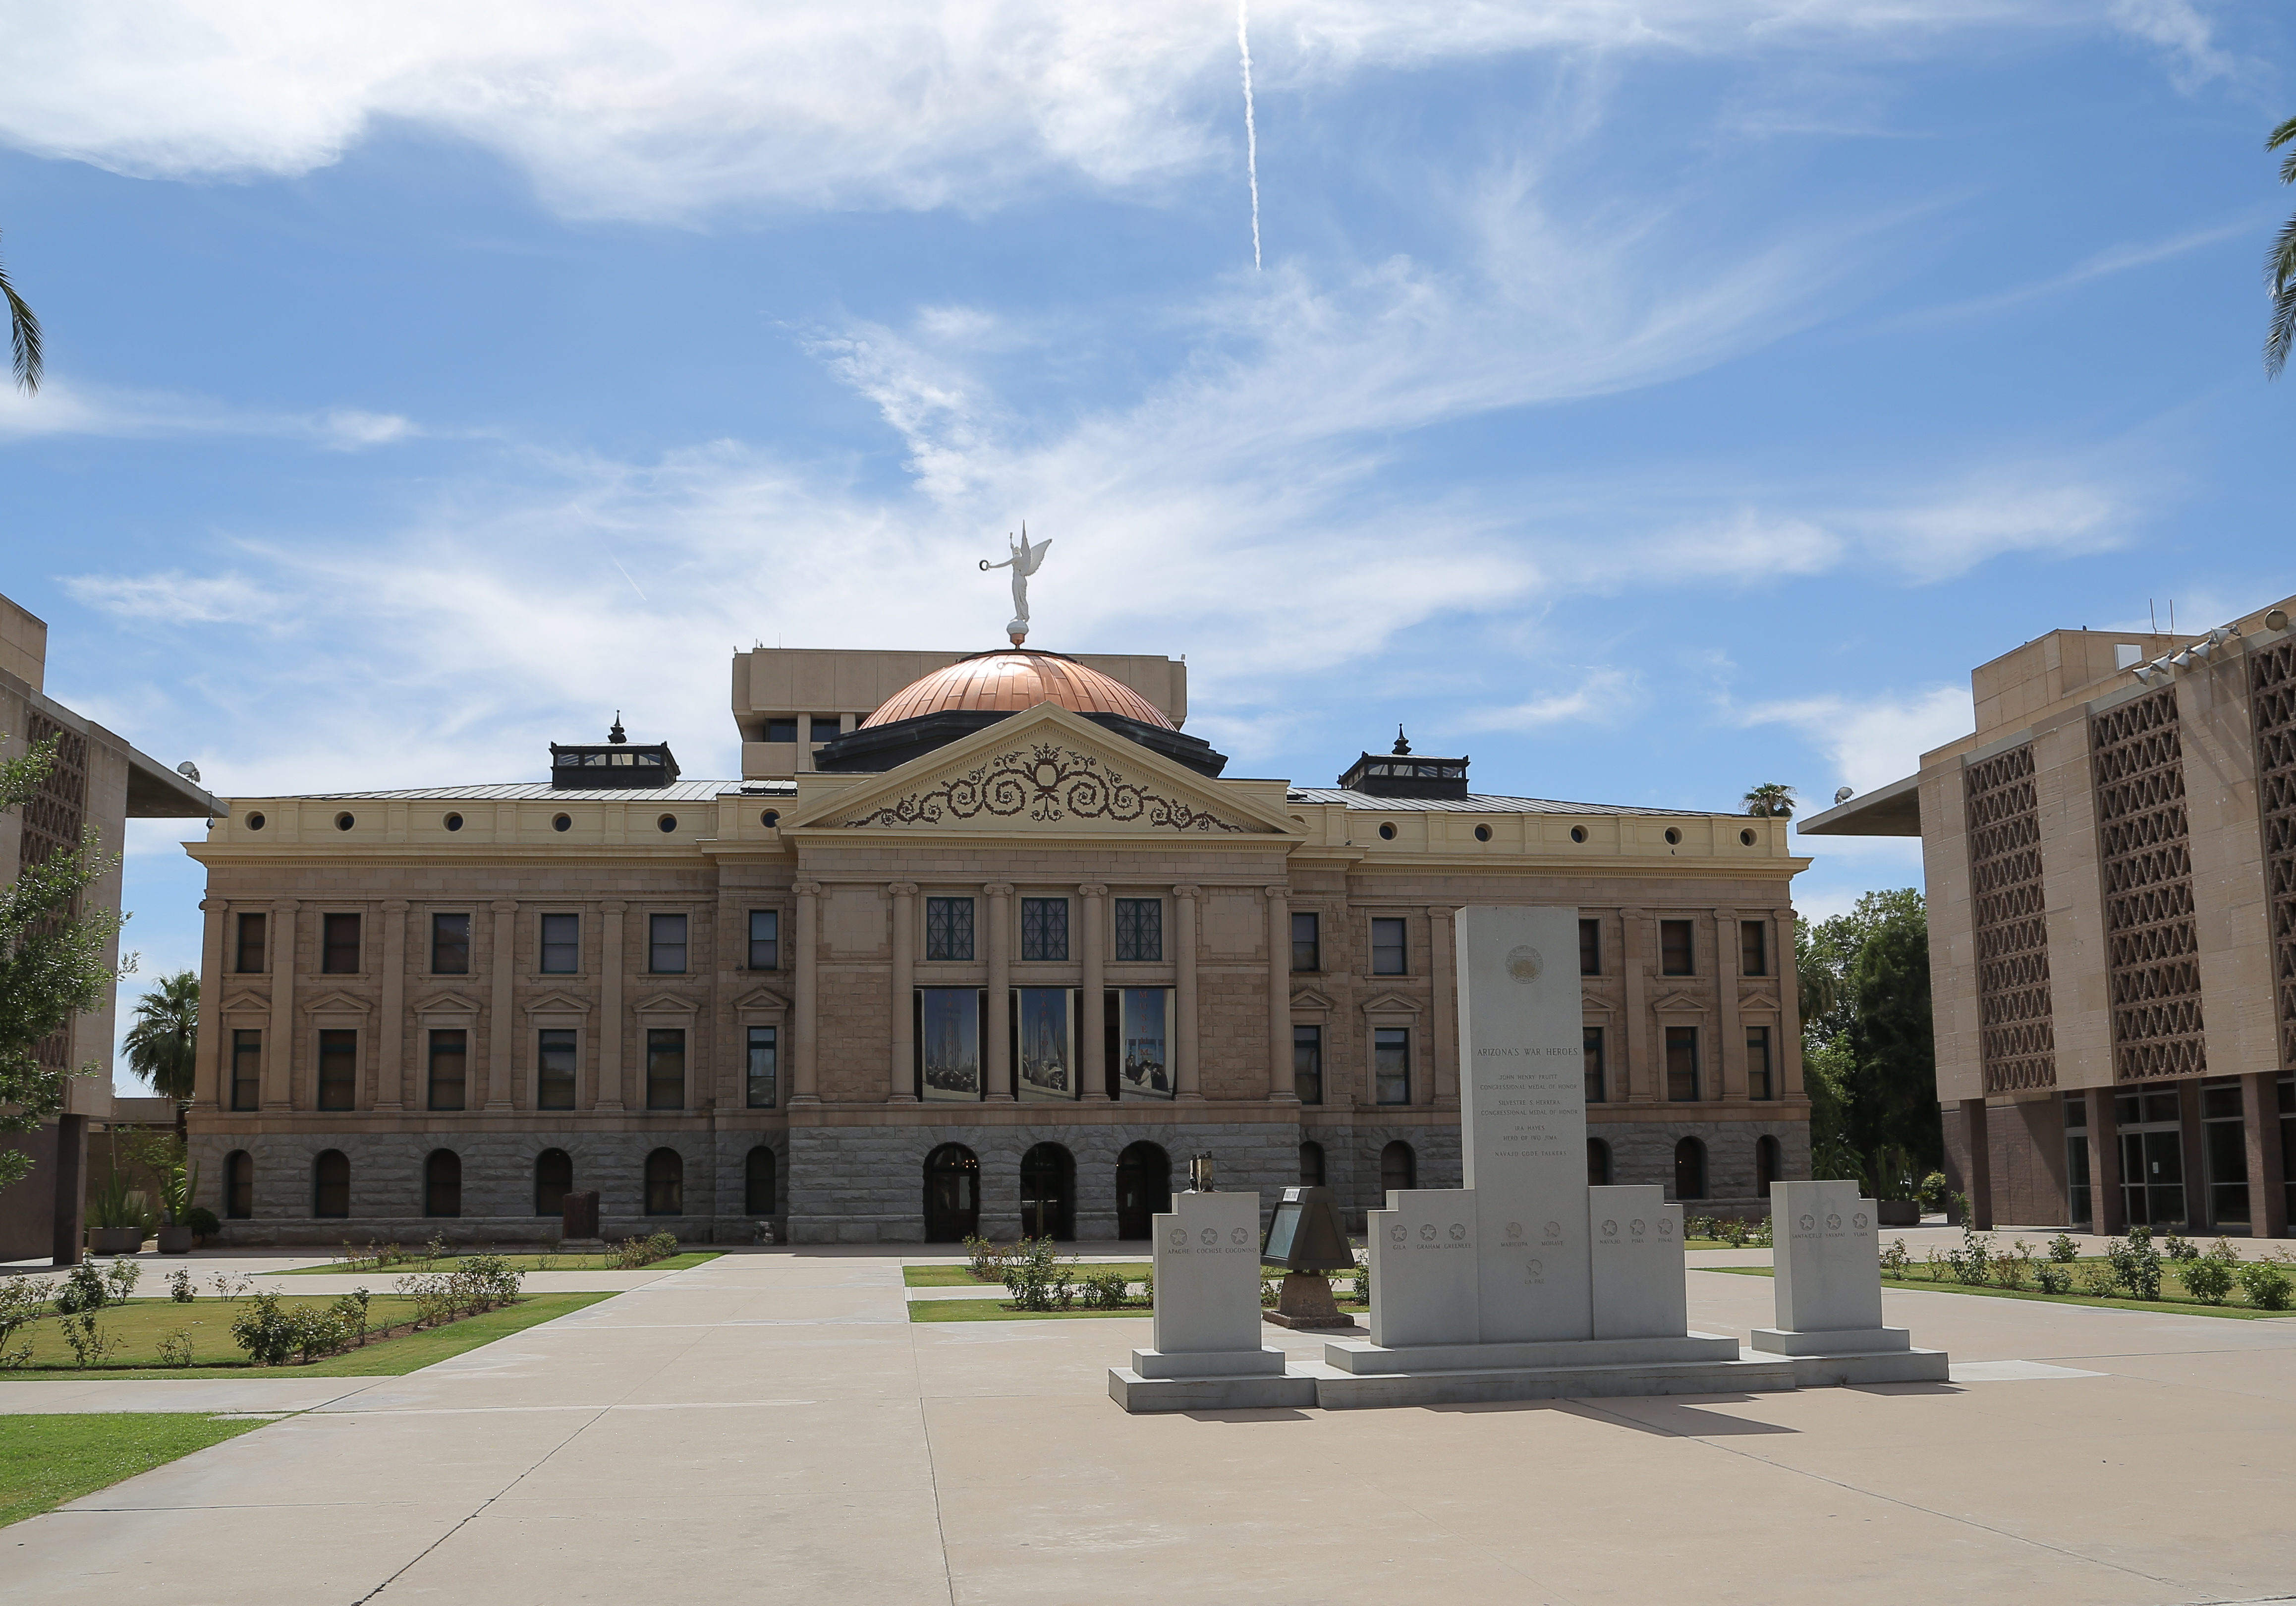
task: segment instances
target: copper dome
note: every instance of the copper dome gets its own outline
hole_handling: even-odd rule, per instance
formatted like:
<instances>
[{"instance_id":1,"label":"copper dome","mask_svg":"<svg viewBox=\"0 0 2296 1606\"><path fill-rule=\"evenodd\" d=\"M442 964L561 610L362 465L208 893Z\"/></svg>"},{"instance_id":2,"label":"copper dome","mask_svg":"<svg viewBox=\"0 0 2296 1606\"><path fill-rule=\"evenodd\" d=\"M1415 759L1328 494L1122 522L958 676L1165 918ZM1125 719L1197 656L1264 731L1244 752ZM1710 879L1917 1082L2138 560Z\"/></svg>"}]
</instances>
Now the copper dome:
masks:
<instances>
[{"instance_id":1,"label":"copper dome","mask_svg":"<svg viewBox=\"0 0 2296 1606\"><path fill-rule=\"evenodd\" d=\"M931 672L896 694L861 723L865 729L931 714L955 711L1013 712L1049 702L1079 714L1111 714L1166 729L1177 729L1168 717L1144 696L1108 675L1059 655L1021 649L1007 649L977 655Z\"/></svg>"}]
</instances>

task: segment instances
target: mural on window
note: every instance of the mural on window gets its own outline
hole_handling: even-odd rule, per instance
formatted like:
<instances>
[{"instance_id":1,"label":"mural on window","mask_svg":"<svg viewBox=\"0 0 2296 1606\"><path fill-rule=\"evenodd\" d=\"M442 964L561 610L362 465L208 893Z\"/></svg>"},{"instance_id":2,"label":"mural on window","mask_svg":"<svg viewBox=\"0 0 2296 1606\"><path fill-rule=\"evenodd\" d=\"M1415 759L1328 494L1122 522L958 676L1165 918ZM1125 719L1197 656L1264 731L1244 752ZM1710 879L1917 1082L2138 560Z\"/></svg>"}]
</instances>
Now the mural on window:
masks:
<instances>
[{"instance_id":1,"label":"mural on window","mask_svg":"<svg viewBox=\"0 0 2296 1606\"><path fill-rule=\"evenodd\" d=\"M919 990L918 1040L921 1063L920 1097L926 1101L975 1101L981 1094L980 992L974 989L927 988Z\"/></svg>"},{"instance_id":2,"label":"mural on window","mask_svg":"<svg viewBox=\"0 0 2296 1606\"><path fill-rule=\"evenodd\" d=\"M1069 991L1063 988L1015 988L1017 1023L1018 1091L1021 1099L1072 1099L1076 1095L1075 1051Z\"/></svg>"},{"instance_id":3,"label":"mural on window","mask_svg":"<svg viewBox=\"0 0 2296 1606\"><path fill-rule=\"evenodd\" d=\"M1174 1090L1168 1053L1170 1033L1170 989L1157 988L1125 988L1120 992L1120 1040L1122 1050L1119 1081L1121 1095L1126 1098L1171 1099Z\"/></svg>"}]
</instances>

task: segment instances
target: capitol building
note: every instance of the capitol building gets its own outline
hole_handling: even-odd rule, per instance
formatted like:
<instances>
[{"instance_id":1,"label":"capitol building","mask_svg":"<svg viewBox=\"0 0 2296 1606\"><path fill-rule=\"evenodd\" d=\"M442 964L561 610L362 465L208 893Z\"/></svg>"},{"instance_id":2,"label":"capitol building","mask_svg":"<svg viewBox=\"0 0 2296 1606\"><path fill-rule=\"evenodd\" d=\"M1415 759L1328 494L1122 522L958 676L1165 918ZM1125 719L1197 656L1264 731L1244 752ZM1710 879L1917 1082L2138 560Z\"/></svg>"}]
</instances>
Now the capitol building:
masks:
<instances>
[{"instance_id":1,"label":"capitol building","mask_svg":"<svg viewBox=\"0 0 2296 1606\"><path fill-rule=\"evenodd\" d=\"M1697 1212L1763 1212L1769 1182L1809 1174L1799 1046L1786 820L1488 795L1472 789L1467 760L1395 751L1336 755L1333 785L1229 775L1230 759L1187 732L1187 666L1162 656L1070 656L1018 645L975 653L758 649L732 661L741 778L687 779L668 746L611 734L536 754L535 778L347 794L237 798L190 852L208 869L198 1096L188 1119L203 1193L234 1243L550 1239L568 1190L596 1190L610 1236L668 1230L690 1241L954 1241L967 1236L1141 1239L1192 1156L1212 1155L1223 1188L1332 1187L1356 1225L1387 1190L1461 1182L1454 915L1472 903L1578 906L1592 1181L1661 1183Z\"/></svg>"}]
</instances>

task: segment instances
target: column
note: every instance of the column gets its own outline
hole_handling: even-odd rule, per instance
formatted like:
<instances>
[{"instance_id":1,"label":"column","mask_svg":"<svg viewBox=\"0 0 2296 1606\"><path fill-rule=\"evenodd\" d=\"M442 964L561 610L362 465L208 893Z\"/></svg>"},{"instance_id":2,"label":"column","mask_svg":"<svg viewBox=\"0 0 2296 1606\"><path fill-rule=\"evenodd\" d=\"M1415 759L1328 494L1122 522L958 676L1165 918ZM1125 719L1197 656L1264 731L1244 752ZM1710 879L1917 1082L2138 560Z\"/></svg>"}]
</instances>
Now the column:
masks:
<instances>
[{"instance_id":1,"label":"column","mask_svg":"<svg viewBox=\"0 0 2296 1606\"><path fill-rule=\"evenodd\" d=\"M1275 1102L1298 1102L1293 1077L1290 1012L1290 951L1288 885L1279 884L1266 886L1267 933L1269 963L1267 997L1269 1009L1267 1043L1269 1054L1267 1098Z\"/></svg>"},{"instance_id":2,"label":"column","mask_svg":"<svg viewBox=\"0 0 2296 1606\"><path fill-rule=\"evenodd\" d=\"M1960 1100L1964 1138L1968 1155L1968 1168L1965 1181L1971 1224L1980 1231L1989 1231L1993 1228L1989 1138L1986 1101L1982 1097Z\"/></svg>"},{"instance_id":3,"label":"column","mask_svg":"<svg viewBox=\"0 0 2296 1606\"><path fill-rule=\"evenodd\" d=\"M381 998L375 1042L371 1049L371 1086L367 1101L370 1108L383 1110L402 1109L412 1095L406 1084L404 1042L405 991L407 901L394 899L384 902Z\"/></svg>"},{"instance_id":4,"label":"column","mask_svg":"<svg viewBox=\"0 0 2296 1606\"><path fill-rule=\"evenodd\" d=\"M2107 1086L2086 1089L2088 1140L2090 1144L2091 1231L2109 1237L2125 1232L2127 1226L2116 1121L2114 1088Z\"/></svg>"},{"instance_id":5,"label":"column","mask_svg":"<svg viewBox=\"0 0 2296 1606\"><path fill-rule=\"evenodd\" d=\"M1713 1049L1720 1098L1742 1102L1749 1093L1744 1037L1739 1012L1740 950L1739 914L1735 910L1714 910L1718 1043Z\"/></svg>"},{"instance_id":6,"label":"column","mask_svg":"<svg viewBox=\"0 0 2296 1606\"><path fill-rule=\"evenodd\" d=\"M596 1075L593 1109L619 1113L625 1108L622 1071L622 1052L624 1041L625 902L611 899L602 905L602 930L598 963L601 1006L596 1029Z\"/></svg>"},{"instance_id":7,"label":"column","mask_svg":"<svg viewBox=\"0 0 2296 1606\"><path fill-rule=\"evenodd\" d=\"M984 1050L987 1098L990 1101L1013 1100L1009 981L1012 883L996 882L983 887L988 899L986 942L987 967L988 1028Z\"/></svg>"},{"instance_id":8,"label":"column","mask_svg":"<svg viewBox=\"0 0 2296 1606\"><path fill-rule=\"evenodd\" d=\"M1774 910L1770 937L1778 980L1780 1021L1779 1042L1774 1045L1774 1065L1780 1079L1779 1091L1784 1098L1800 1098L1806 1092L1802 1074L1798 967L1795 939L1797 927L1792 908Z\"/></svg>"},{"instance_id":9,"label":"column","mask_svg":"<svg viewBox=\"0 0 2296 1606\"><path fill-rule=\"evenodd\" d=\"M1100 883L1080 884L1082 928L1079 958L1081 961L1078 1071L1081 1101L1108 1101L1106 1087L1104 952L1108 931L1107 886Z\"/></svg>"},{"instance_id":10,"label":"column","mask_svg":"<svg viewBox=\"0 0 2296 1606\"><path fill-rule=\"evenodd\" d=\"M53 1177L52 1266L70 1266L80 1264L85 1224L87 1116L65 1113L57 1118Z\"/></svg>"},{"instance_id":11,"label":"column","mask_svg":"<svg viewBox=\"0 0 2296 1606\"><path fill-rule=\"evenodd\" d=\"M291 1109L296 1031L293 1001L299 902L288 899L274 904L267 924L273 982L270 1022L262 1065L263 1108L266 1111Z\"/></svg>"},{"instance_id":12,"label":"column","mask_svg":"<svg viewBox=\"0 0 2296 1606\"><path fill-rule=\"evenodd\" d=\"M888 1064L888 1100L893 1103L915 1104L914 996L915 882L894 882L888 886L892 898L891 961L890 1009L891 1027Z\"/></svg>"},{"instance_id":13,"label":"column","mask_svg":"<svg viewBox=\"0 0 2296 1606\"><path fill-rule=\"evenodd\" d=\"M1456 1107L1459 1098L1456 1015L1457 1007L1455 910L1448 906L1430 906L1431 1021L1429 1048L1431 1092L1434 1104Z\"/></svg>"},{"instance_id":14,"label":"column","mask_svg":"<svg viewBox=\"0 0 2296 1606\"><path fill-rule=\"evenodd\" d=\"M220 1111L227 1104L226 1042L228 1034L217 1018L225 985L227 949L226 934L231 918L227 901L209 897L199 905L205 915L202 946L202 995L215 1001L209 1011L209 1029L200 1033L195 1041L194 1108Z\"/></svg>"},{"instance_id":15,"label":"column","mask_svg":"<svg viewBox=\"0 0 2296 1606\"><path fill-rule=\"evenodd\" d=\"M796 1041L791 1046L792 1105L820 1103L816 1089L817 1058L816 1051L816 951L817 937L820 883L811 880L796 881L796 930L792 968L792 1028ZM798 750L802 760L810 751L802 742Z\"/></svg>"},{"instance_id":16,"label":"column","mask_svg":"<svg viewBox=\"0 0 2296 1606\"><path fill-rule=\"evenodd\" d=\"M1663 1067L1654 1063L1651 1042L1651 1029L1646 1009L1644 938L1644 911L1635 908L1621 909L1620 968L1623 980L1624 1059L1622 1086L1628 1102L1649 1103L1660 1098Z\"/></svg>"},{"instance_id":17,"label":"column","mask_svg":"<svg viewBox=\"0 0 2296 1606\"><path fill-rule=\"evenodd\" d=\"M2241 1080L2250 1204L2250 1228L2252 1238L2278 1238L2287 1236L2286 1190L2284 1183L2281 1122L2277 1103L2277 1070L2243 1075Z\"/></svg>"},{"instance_id":18,"label":"column","mask_svg":"<svg viewBox=\"0 0 2296 1606\"><path fill-rule=\"evenodd\" d=\"M1196 984L1197 906L1201 888L1194 885L1175 886L1174 952L1175 961L1175 1040L1173 1050L1176 1101L1200 1101Z\"/></svg>"},{"instance_id":19,"label":"column","mask_svg":"<svg viewBox=\"0 0 2296 1606\"><path fill-rule=\"evenodd\" d=\"M512 1108L514 962L517 903L500 899L490 903L492 920L492 992L488 1058L487 1110L504 1110Z\"/></svg>"}]
</instances>

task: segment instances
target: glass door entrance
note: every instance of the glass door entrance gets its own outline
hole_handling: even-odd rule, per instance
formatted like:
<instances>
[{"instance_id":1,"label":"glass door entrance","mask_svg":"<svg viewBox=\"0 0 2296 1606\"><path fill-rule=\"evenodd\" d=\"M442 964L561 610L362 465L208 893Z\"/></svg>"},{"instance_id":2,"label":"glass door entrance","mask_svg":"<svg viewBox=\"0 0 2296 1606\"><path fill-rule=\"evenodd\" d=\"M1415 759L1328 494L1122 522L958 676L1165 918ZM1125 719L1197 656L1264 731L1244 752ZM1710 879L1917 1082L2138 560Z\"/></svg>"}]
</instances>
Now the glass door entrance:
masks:
<instances>
[{"instance_id":1,"label":"glass door entrance","mask_svg":"<svg viewBox=\"0 0 2296 1606\"><path fill-rule=\"evenodd\" d=\"M2126 1215L2129 1224L2184 1229L2188 1219L2183 1165L2182 1127L2177 1092L2167 1091L2120 1095L2116 1101Z\"/></svg>"}]
</instances>

